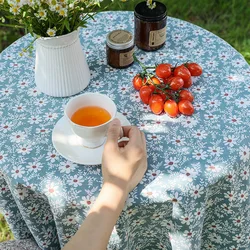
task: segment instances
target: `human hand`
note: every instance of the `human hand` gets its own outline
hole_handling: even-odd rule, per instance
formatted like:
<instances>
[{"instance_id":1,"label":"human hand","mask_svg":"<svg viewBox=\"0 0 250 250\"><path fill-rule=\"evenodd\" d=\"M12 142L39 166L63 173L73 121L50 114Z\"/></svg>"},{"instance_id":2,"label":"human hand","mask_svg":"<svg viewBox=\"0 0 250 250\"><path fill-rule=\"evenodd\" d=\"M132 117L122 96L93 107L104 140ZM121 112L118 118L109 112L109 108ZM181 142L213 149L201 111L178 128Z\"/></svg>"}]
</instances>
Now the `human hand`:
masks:
<instances>
[{"instance_id":1,"label":"human hand","mask_svg":"<svg viewBox=\"0 0 250 250\"><path fill-rule=\"evenodd\" d=\"M121 127L121 123L118 119L114 119L111 123L108 132L107 137L107 141L105 145L102 160L102 171L103 175L104 183L111 183L115 185L128 192L132 191L137 185L140 181L145 173L147 168L147 159L146 142L145 138L144 133L140 131L137 127L131 126ZM121 128L123 129L124 137L129 138L129 141L117 143L121 132Z\"/></svg>"}]
</instances>

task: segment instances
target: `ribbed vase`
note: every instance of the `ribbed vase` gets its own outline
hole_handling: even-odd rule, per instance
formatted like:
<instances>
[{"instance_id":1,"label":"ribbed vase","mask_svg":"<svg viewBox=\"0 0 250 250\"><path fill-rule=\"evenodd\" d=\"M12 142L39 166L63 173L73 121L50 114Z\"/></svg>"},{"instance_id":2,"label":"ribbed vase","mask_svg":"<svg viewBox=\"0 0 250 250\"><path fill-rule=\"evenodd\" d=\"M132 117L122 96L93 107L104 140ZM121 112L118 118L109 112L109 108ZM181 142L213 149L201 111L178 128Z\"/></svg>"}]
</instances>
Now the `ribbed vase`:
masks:
<instances>
[{"instance_id":1,"label":"ribbed vase","mask_svg":"<svg viewBox=\"0 0 250 250\"><path fill-rule=\"evenodd\" d=\"M43 37L36 40L36 54L35 77L35 81L38 89L48 95L56 97L64 97L73 95L78 93L88 86L90 79L90 71L83 51L79 40L78 31L74 31L66 35L51 37Z\"/></svg>"}]
</instances>

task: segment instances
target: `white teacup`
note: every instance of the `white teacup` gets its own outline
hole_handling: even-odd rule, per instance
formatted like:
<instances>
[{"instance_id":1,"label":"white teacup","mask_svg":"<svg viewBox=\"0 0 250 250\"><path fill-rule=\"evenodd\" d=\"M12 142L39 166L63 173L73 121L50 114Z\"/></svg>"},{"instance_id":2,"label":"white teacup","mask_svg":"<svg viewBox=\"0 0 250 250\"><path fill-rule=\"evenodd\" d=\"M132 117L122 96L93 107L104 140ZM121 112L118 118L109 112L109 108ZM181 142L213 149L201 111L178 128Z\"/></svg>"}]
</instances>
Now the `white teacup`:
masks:
<instances>
[{"instance_id":1,"label":"white teacup","mask_svg":"<svg viewBox=\"0 0 250 250\"><path fill-rule=\"evenodd\" d=\"M105 142L107 130L110 123L116 116L117 110L115 103L107 96L99 93L84 93L84 94L71 98L67 104L64 111L66 119L68 120L73 131L77 135L82 138L83 146L90 148L96 148L100 146ZM101 124L102 125L92 127L79 125L75 123L71 120L72 115L79 109L86 106L98 106L108 111L111 115L111 119L105 123Z\"/></svg>"}]
</instances>

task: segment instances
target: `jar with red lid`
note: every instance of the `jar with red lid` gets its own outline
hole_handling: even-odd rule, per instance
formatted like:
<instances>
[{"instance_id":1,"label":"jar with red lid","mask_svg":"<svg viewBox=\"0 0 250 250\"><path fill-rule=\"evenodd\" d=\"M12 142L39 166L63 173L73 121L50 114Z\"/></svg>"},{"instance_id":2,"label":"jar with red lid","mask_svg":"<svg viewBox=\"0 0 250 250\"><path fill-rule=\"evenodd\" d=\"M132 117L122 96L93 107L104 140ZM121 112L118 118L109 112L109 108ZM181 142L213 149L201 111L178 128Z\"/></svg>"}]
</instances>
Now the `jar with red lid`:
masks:
<instances>
[{"instance_id":1,"label":"jar with red lid","mask_svg":"<svg viewBox=\"0 0 250 250\"><path fill-rule=\"evenodd\" d=\"M148 7L146 1L143 1L136 5L134 12L135 22L135 45L139 48L146 51L152 51L156 50L160 48L165 44L166 38L166 28L167 14L167 10L166 6L162 3L157 1L154 1L156 5L155 8L151 9Z\"/></svg>"}]
</instances>

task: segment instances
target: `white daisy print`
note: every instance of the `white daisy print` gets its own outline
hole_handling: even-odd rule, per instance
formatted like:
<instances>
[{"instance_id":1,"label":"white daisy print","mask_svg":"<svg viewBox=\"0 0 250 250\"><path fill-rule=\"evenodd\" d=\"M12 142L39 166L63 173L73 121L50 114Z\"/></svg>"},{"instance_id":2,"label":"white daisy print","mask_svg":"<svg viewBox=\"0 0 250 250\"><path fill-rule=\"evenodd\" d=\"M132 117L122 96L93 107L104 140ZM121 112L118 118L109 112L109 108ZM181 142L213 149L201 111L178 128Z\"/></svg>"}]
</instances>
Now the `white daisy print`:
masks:
<instances>
[{"instance_id":1,"label":"white daisy print","mask_svg":"<svg viewBox=\"0 0 250 250\"><path fill-rule=\"evenodd\" d=\"M21 131L17 131L17 132L12 133L10 137L10 141L12 142L19 143L24 140L26 140L24 139L28 136L24 133L26 132Z\"/></svg>"},{"instance_id":2,"label":"white daisy print","mask_svg":"<svg viewBox=\"0 0 250 250\"><path fill-rule=\"evenodd\" d=\"M28 171L36 173L42 169L42 164L38 162L31 162L33 163L29 163L27 166Z\"/></svg>"},{"instance_id":3,"label":"white daisy print","mask_svg":"<svg viewBox=\"0 0 250 250\"><path fill-rule=\"evenodd\" d=\"M83 180L82 176L81 176L73 175L75 176L71 176L69 180L68 178L68 184L75 187L82 186Z\"/></svg>"},{"instance_id":4,"label":"white daisy print","mask_svg":"<svg viewBox=\"0 0 250 250\"><path fill-rule=\"evenodd\" d=\"M38 116L31 116L28 120L29 124L40 124L40 123L42 120L42 118Z\"/></svg>"},{"instance_id":5,"label":"white daisy print","mask_svg":"<svg viewBox=\"0 0 250 250\"><path fill-rule=\"evenodd\" d=\"M77 166L76 164L70 161L65 161L67 162L61 162L59 167L59 171L62 173L64 173L68 174L73 171L74 171Z\"/></svg>"},{"instance_id":6,"label":"white daisy print","mask_svg":"<svg viewBox=\"0 0 250 250\"><path fill-rule=\"evenodd\" d=\"M242 147L239 148L240 152L239 151L240 158L243 162L247 162L250 158L250 148L246 146Z\"/></svg>"},{"instance_id":7,"label":"white daisy print","mask_svg":"<svg viewBox=\"0 0 250 250\"><path fill-rule=\"evenodd\" d=\"M199 159L205 160L208 156L206 152L204 150L200 149L201 150L194 150L193 155L193 157L197 160L201 160Z\"/></svg>"},{"instance_id":8,"label":"white daisy print","mask_svg":"<svg viewBox=\"0 0 250 250\"><path fill-rule=\"evenodd\" d=\"M15 167L11 170L12 176L14 179L21 178L25 172L23 167L21 166L17 166Z\"/></svg>"},{"instance_id":9,"label":"white daisy print","mask_svg":"<svg viewBox=\"0 0 250 250\"><path fill-rule=\"evenodd\" d=\"M24 155L25 155L29 154L32 150L31 146L29 145L23 145L18 148L17 149L17 153Z\"/></svg>"},{"instance_id":10,"label":"white daisy print","mask_svg":"<svg viewBox=\"0 0 250 250\"><path fill-rule=\"evenodd\" d=\"M7 153L6 155L4 151L0 151L0 164L4 163L6 161L7 155Z\"/></svg>"}]
</instances>

